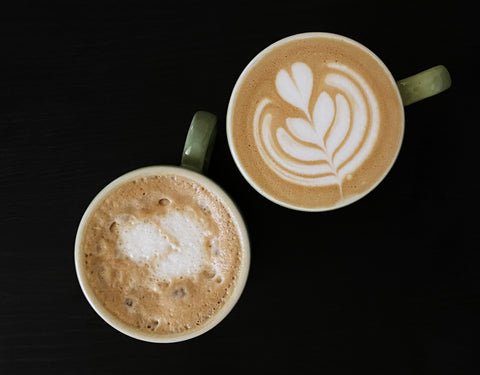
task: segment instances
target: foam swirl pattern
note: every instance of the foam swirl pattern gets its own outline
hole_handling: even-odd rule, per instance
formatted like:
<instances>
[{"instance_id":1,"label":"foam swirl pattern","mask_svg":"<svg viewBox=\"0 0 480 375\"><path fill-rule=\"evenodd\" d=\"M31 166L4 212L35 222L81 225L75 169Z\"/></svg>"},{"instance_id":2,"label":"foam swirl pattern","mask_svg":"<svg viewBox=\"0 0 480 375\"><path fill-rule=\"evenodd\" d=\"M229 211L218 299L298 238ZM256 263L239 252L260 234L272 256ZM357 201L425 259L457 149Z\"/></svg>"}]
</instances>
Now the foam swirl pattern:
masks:
<instances>
[{"instance_id":1,"label":"foam swirl pattern","mask_svg":"<svg viewBox=\"0 0 480 375\"><path fill-rule=\"evenodd\" d=\"M306 63L297 62L291 65L290 72L282 68L277 74L274 84L277 92L283 101L300 110L301 117L292 117L273 115L269 108L275 99L263 98L256 108L253 121L255 142L262 158L268 167L283 179L296 184L307 186L319 186L338 185L342 192L342 182L358 169L371 152L377 139L379 131L379 111L377 101L372 90L364 79L352 69L340 63L328 63L326 67L327 71L322 82L316 81L311 69ZM319 91L319 87L323 88L317 96L312 94ZM314 88L315 83L322 86Z\"/></svg>"}]
</instances>

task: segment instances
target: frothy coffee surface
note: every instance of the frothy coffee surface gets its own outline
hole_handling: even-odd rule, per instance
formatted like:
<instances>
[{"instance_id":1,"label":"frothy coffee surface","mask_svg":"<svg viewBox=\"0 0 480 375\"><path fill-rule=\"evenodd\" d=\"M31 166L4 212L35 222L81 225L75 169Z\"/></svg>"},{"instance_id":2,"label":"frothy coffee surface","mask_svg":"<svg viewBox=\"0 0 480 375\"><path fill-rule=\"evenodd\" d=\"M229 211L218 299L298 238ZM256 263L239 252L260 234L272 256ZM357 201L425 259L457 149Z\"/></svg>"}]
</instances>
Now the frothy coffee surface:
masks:
<instances>
[{"instance_id":1,"label":"frothy coffee surface","mask_svg":"<svg viewBox=\"0 0 480 375\"><path fill-rule=\"evenodd\" d=\"M323 34L306 34L300 38L288 40L269 47L261 57L257 57L244 72L231 99L228 118L231 146L237 161L250 181L259 189L281 202L305 209L327 209L345 204L369 191L381 180L391 167L399 149L403 134L403 108L395 83L382 63L370 52L349 39Z\"/></svg>"},{"instance_id":2,"label":"frothy coffee surface","mask_svg":"<svg viewBox=\"0 0 480 375\"><path fill-rule=\"evenodd\" d=\"M228 209L212 191L185 177L174 175L147 176L128 181L118 186L98 203L85 227L84 238L80 248L83 259L83 270L89 286L97 299L108 311L127 326L156 335L172 334L200 328L219 311L228 299L238 279L243 257L241 241L239 231Z\"/></svg>"}]
</instances>

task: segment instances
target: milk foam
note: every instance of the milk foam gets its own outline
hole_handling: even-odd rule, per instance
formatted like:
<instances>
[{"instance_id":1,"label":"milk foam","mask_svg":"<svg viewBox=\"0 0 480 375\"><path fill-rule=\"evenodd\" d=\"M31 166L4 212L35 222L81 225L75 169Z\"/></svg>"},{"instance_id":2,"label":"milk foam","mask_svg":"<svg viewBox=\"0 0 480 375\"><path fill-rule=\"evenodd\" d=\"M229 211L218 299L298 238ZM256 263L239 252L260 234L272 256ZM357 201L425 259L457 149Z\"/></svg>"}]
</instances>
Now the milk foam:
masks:
<instances>
[{"instance_id":1,"label":"milk foam","mask_svg":"<svg viewBox=\"0 0 480 375\"><path fill-rule=\"evenodd\" d=\"M119 235L117 243L118 251L130 259L141 264L150 264L156 277L161 280L170 280L177 277L188 277L199 273L206 262L207 256L206 236L208 232L204 224L193 216L184 212L172 211L160 216L156 216L150 221L141 221L131 214L126 221L124 216L116 219Z\"/></svg>"},{"instance_id":2,"label":"milk foam","mask_svg":"<svg viewBox=\"0 0 480 375\"><path fill-rule=\"evenodd\" d=\"M122 225L119 231L119 242L118 246L120 251L135 262L140 263L148 263L152 258L162 256L173 251L173 245L169 242L167 237L157 225L152 223L146 223L138 222L133 225Z\"/></svg>"},{"instance_id":3,"label":"milk foam","mask_svg":"<svg viewBox=\"0 0 480 375\"><path fill-rule=\"evenodd\" d=\"M279 96L290 105L301 110L303 117L292 117L274 118L268 109L274 99L265 97L257 106L253 121L255 142L262 158L271 170L284 179L297 184L308 186L316 186L339 185L340 189L343 179L355 171L369 155L377 139L379 128L379 112L377 100L370 87L362 77L349 67L338 63L329 63L324 67L327 71L323 82L315 81L315 77L310 67L301 61L292 64L289 71L282 69L277 73L274 85ZM311 97L316 84L321 84L324 88L317 97ZM310 112L312 100L314 105Z\"/></svg>"}]
</instances>

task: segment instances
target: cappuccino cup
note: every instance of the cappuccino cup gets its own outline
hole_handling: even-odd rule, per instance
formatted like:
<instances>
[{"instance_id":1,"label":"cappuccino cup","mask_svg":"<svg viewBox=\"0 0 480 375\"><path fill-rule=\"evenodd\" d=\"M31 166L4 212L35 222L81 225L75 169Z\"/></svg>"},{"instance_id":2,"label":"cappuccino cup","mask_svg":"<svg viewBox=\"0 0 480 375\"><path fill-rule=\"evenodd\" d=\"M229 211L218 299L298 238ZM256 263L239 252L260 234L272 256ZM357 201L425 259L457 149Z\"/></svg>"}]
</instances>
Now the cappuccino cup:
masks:
<instances>
[{"instance_id":1,"label":"cappuccino cup","mask_svg":"<svg viewBox=\"0 0 480 375\"><path fill-rule=\"evenodd\" d=\"M360 199L373 190L384 178L392 167L399 153L404 133L404 107L448 89L451 83L450 75L444 66L437 66L397 82L383 62L369 49L352 39L334 34L317 32L294 35L276 42L259 53L245 68L236 82L229 102L226 121L229 146L234 160L241 173L254 189L271 201L288 208L305 211L326 211L346 206Z\"/></svg>"},{"instance_id":2,"label":"cappuccino cup","mask_svg":"<svg viewBox=\"0 0 480 375\"><path fill-rule=\"evenodd\" d=\"M250 246L245 224L236 206L225 192L214 182L203 175L208 164L216 130L216 116L206 112L197 112L193 118L186 140L180 166L152 166L129 172L110 183L94 198L83 215L77 231L74 254L76 271L81 288L87 300L100 317L117 330L131 337L149 342L164 343L187 340L204 333L222 321L236 304L245 286L250 265Z\"/></svg>"}]
</instances>

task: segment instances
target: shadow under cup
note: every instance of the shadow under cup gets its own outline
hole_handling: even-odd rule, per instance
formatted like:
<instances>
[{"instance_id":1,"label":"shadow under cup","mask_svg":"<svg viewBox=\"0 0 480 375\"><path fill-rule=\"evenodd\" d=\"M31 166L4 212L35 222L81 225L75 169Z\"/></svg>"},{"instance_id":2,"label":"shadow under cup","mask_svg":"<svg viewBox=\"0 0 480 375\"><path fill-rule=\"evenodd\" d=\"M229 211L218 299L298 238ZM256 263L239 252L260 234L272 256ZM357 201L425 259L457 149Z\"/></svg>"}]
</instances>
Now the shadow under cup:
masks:
<instances>
[{"instance_id":1,"label":"shadow under cup","mask_svg":"<svg viewBox=\"0 0 480 375\"><path fill-rule=\"evenodd\" d=\"M304 33L285 38L264 49L244 69L237 81L230 98L227 114L227 133L230 150L239 170L252 187L269 200L288 208L305 211L326 211L349 205L371 192L388 174L398 155L404 135L404 106L439 93L450 86L450 75L442 65L397 82L384 64L373 52L354 40L332 33Z\"/></svg>"},{"instance_id":2,"label":"shadow under cup","mask_svg":"<svg viewBox=\"0 0 480 375\"><path fill-rule=\"evenodd\" d=\"M246 228L240 213L231 199L217 184L201 174L181 167L155 166L135 170L120 177L109 184L95 197L85 212L78 228L75 244L75 266L80 285L85 296L92 307L106 322L119 331L134 338L150 342L166 343L187 340L207 332L223 320L238 301L246 283L250 260L250 247ZM91 250L86 248L88 232L92 230L90 223L104 204L125 186L145 183L151 179L169 182L165 190L172 201L157 194L156 190L143 194L140 190L134 194L142 203L149 194L158 205L154 208L164 216L158 216L147 207L147 203L133 215L127 217L120 215L115 224L103 220L103 228L92 229L107 232L113 228L124 237L117 234L117 248L119 238L123 238L122 246L135 239L137 229L155 227L154 231L163 230L159 243L164 247L165 253L155 272L167 272L171 277L170 281L160 278L148 283L148 288L142 286L142 282L152 276L152 250L144 240L145 247L140 254L118 254L118 248L113 250L111 260L115 263L106 271L104 266L89 269L88 262L94 262L96 251L109 251L101 248L116 245L96 238ZM234 258L236 263L228 266L234 268L233 277L223 279L213 272L208 262L217 267L215 254L207 254L202 264L187 264L187 267L201 267L193 273L171 276L178 270L174 262L183 259L174 257L183 251L195 257L192 251L185 243L193 238L181 239L182 231L193 229L213 238L206 225L216 220L224 220L218 226L222 232L228 227L226 235L215 233L219 237L214 241L205 237L204 242L209 244L211 252L221 252L231 234L239 243ZM142 306L142 293L146 301L157 293L167 295L157 307L154 323L139 327L121 317L136 305ZM198 320L171 331L158 333L154 324L165 322L173 316L172 322L176 321L174 315L186 307L194 315L198 307ZM97 280L111 284L97 289L88 274L94 269L101 274ZM131 288L133 297L118 297L114 288ZM221 297L217 302L207 295L207 287L216 293L224 287L224 292L217 294ZM173 256L167 271L160 267L167 256ZM125 207L129 208L127 193L121 192ZM195 213L187 206L195 201ZM167 221L150 223L156 217ZM179 203L179 210L167 207ZM115 306L115 299L120 299L117 312ZM199 197L205 197L207 204L201 203ZM148 302L141 308L148 312ZM183 198L188 204L180 207ZM214 202L212 207L208 207L209 199ZM122 279L121 270L128 270ZM178 212L188 212L183 216L178 216ZM184 186L186 194L179 192ZM143 219L139 217L139 211L144 215ZM133 282L125 279L133 276ZM139 256L144 263L138 264ZM137 223L128 222L139 219ZM224 215L218 219L217 214ZM137 293L142 287L143 292Z\"/></svg>"}]
</instances>

